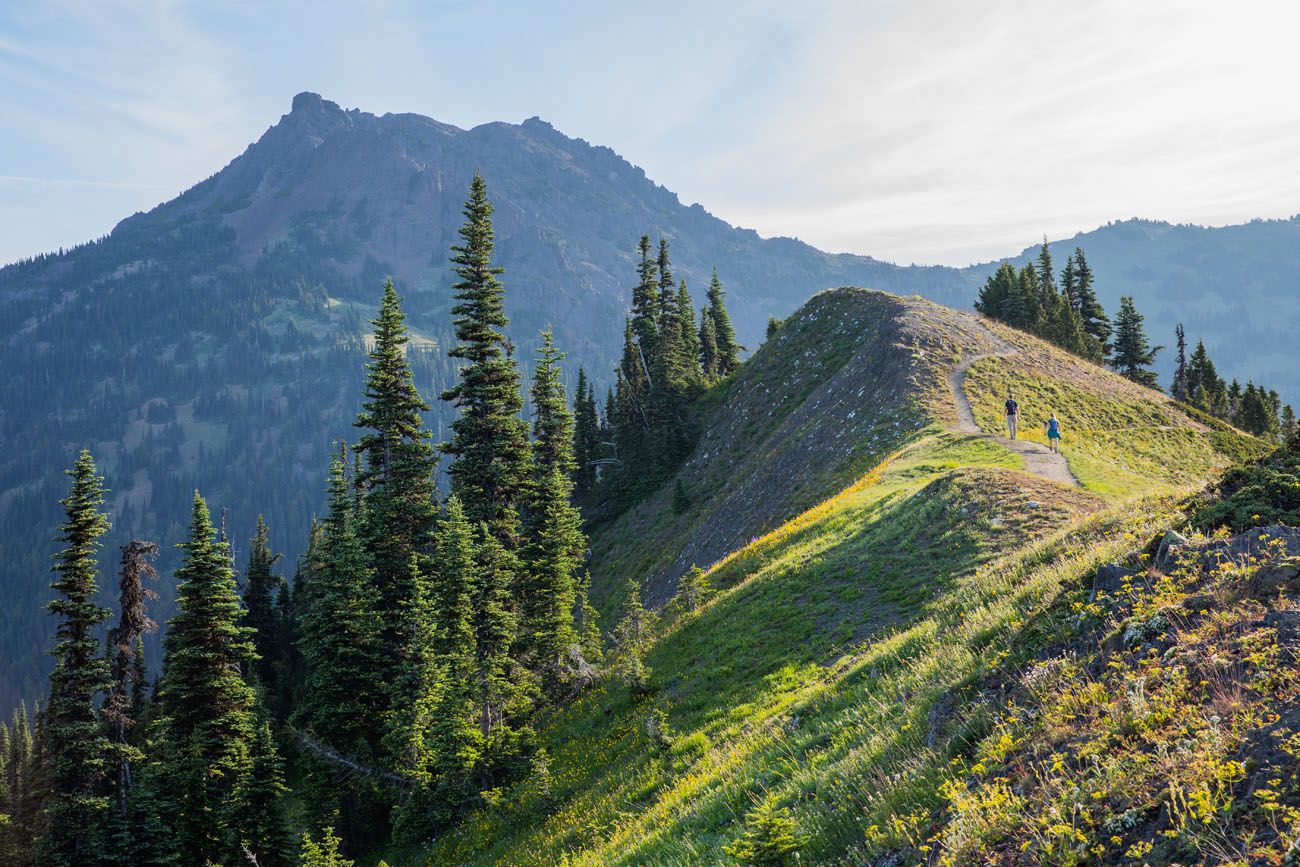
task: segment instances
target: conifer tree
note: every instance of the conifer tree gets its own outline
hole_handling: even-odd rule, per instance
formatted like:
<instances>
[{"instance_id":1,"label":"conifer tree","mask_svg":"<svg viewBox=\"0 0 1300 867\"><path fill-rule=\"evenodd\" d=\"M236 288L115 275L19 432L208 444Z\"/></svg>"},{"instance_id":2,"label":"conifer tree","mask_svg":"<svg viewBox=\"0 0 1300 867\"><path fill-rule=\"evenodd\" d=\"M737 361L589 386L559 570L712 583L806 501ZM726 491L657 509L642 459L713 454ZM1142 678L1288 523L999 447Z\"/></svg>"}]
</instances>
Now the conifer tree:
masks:
<instances>
[{"instance_id":1,"label":"conifer tree","mask_svg":"<svg viewBox=\"0 0 1300 867\"><path fill-rule=\"evenodd\" d=\"M1019 292L1019 283L1014 267L1004 260L994 274L988 277L980 290L974 306L977 311L990 318L1006 322L1015 326L1022 317L1013 314L1010 308L1013 296Z\"/></svg>"},{"instance_id":2,"label":"conifer tree","mask_svg":"<svg viewBox=\"0 0 1300 867\"><path fill-rule=\"evenodd\" d=\"M537 359L530 396L535 416L532 449L532 468L535 478L544 478L557 468L567 477L571 476L574 465L574 416L568 405L562 381L562 371L560 363L566 355L555 347L551 330L542 331L542 342L537 352Z\"/></svg>"},{"instance_id":3,"label":"conifer tree","mask_svg":"<svg viewBox=\"0 0 1300 867\"><path fill-rule=\"evenodd\" d=\"M1282 409L1280 420L1280 438L1285 443L1290 441L1297 434L1297 420L1295 412L1293 408L1290 404L1286 404Z\"/></svg>"},{"instance_id":4,"label":"conifer tree","mask_svg":"<svg viewBox=\"0 0 1300 867\"><path fill-rule=\"evenodd\" d=\"M724 377L735 371L739 365L739 354L744 348L738 343L725 303L725 289L714 268L707 293L708 305L708 317L712 320L714 328L714 341L717 348L717 372L719 377Z\"/></svg>"},{"instance_id":5,"label":"conifer tree","mask_svg":"<svg viewBox=\"0 0 1300 867\"><path fill-rule=\"evenodd\" d=\"M341 840L335 833L333 827L328 827L323 830L319 842L308 833L303 834L299 867L354 867L354 861L346 858L340 853Z\"/></svg>"},{"instance_id":6,"label":"conifer tree","mask_svg":"<svg viewBox=\"0 0 1300 867\"><path fill-rule=\"evenodd\" d=\"M579 511L571 504L572 486L570 475L572 466L573 418L568 409L558 367L563 355L555 349L549 331L544 333L531 393L535 414L532 472L527 496L526 543L523 560L527 578L523 584L523 644L535 671L542 677L543 687L553 694L566 685L564 672L571 649L578 644L573 625L576 574L586 547Z\"/></svg>"},{"instance_id":7,"label":"conifer tree","mask_svg":"<svg viewBox=\"0 0 1300 867\"><path fill-rule=\"evenodd\" d=\"M250 629L257 659L252 669L268 695L275 691L277 673L280 663L279 652L281 627L274 594L279 590L282 580L273 570L281 555L272 552L269 541L269 531L263 517L258 515L255 536L251 542L247 568L245 574L244 613L243 624Z\"/></svg>"},{"instance_id":8,"label":"conifer tree","mask_svg":"<svg viewBox=\"0 0 1300 867\"><path fill-rule=\"evenodd\" d=\"M584 570L579 574L575 604L574 629L578 636L583 657L589 664L597 665L602 662L604 653L602 637L599 626L599 613L590 601L590 574Z\"/></svg>"},{"instance_id":9,"label":"conifer tree","mask_svg":"<svg viewBox=\"0 0 1300 867\"><path fill-rule=\"evenodd\" d=\"M676 304L677 298L675 285L670 262L668 241L662 236L659 241L656 268L658 276L658 292L660 308L659 319L665 338L677 339L680 333L679 323L676 323L677 308ZM669 323L670 318L678 328L672 328Z\"/></svg>"},{"instance_id":10,"label":"conifer tree","mask_svg":"<svg viewBox=\"0 0 1300 867\"><path fill-rule=\"evenodd\" d=\"M262 720L256 724L253 736L248 746L247 771L241 775L224 808L230 824L238 829L238 852L261 867L290 867L293 851L284 805L288 789L285 784L283 768L268 721Z\"/></svg>"},{"instance_id":11,"label":"conifer tree","mask_svg":"<svg viewBox=\"0 0 1300 867\"><path fill-rule=\"evenodd\" d=\"M1045 235L1036 260L1036 274L1039 286L1043 293L1058 294L1051 252Z\"/></svg>"},{"instance_id":12,"label":"conifer tree","mask_svg":"<svg viewBox=\"0 0 1300 867\"><path fill-rule=\"evenodd\" d=\"M337 753L363 765L372 766L378 758L379 722L385 706L385 683L375 678L383 661L382 630L368 561L358 536L345 471L347 464L345 448L332 460L329 487L329 512L310 569L310 599L299 621L298 641L305 670L303 694L294 716L295 725ZM352 845L375 831L366 827L374 819L375 804L368 808L370 789L361 779L339 785L329 762L308 752L305 763L307 780L306 795L315 818L323 823L339 810L344 835Z\"/></svg>"},{"instance_id":13,"label":"conifer tree","mask_svg":"<svg viewBox=\"0 0 1300 867\"><path fill-rule=\"evenodd\" d=\"M683 279L679 284L677 296L677 309L681 332L681 353L685 379L690 386L698 387L704 380L701 363L701 348L700 335L696 324L694 302Z\"/></svg>"},{"instance_id":14,"label":"conifer tree","mask_svg":"<svg viewBox=\"0 0 1300 867\"><path fill-rule=\"evenodd\" d=\"M1098 299L1093 285L1094 276L1081 248L1077 247L1074 252L1075 274L1075 305L1082 323L1083 330L1099 347L1103 358L1109 355L1111 348L1112 327L1109 318Z\"/></svg>"},{"instance_id":15,"label":"conifer tree","mask_svg":"<svg viewBox=\"0 0 1300 867\"><path fill-rule=\"evenodd\" d=\"M711 383L719 379L719 353L716 337L716 330L713 318L708 312L708 308L704 306L701 310L701 320L699 337L700 351L700 359L703 376L707 382Z\"/></svg>"},{"instance_id":16,"label":"conifer tree","mask_svg":"<svg viewBox=\"0 0 1300 867\"><path fill-rule=\"evenodd\" d=\"M56 663L50 678L50 693L44 721L51 798L43 824L48 830L40 840L37 864L73 867L97 862L99 856L93 835L108 817L108 799L101 794L112 758L112 748L104 733L96 708L96 698L110 686L108 661L99 653L100 645L94 631L111 613L96 603L99 539L109 528L108 518L100 510L105 493L90 452L82 450L71 472L72 484L70 494L60 502L67 514L58 538L65 546L56 557L58 577L51 586L59 595L47 606L59 619L53 653Z\"/></svg>"},{"instance_id":17,"label":"conifer tree","mask_svg":"<svg viewBox=\"0 0 1300 867\"><path fill-rule=\"evenodd\" d=\"M634 693L648 690L650 670L644 663L644 656L651 642L654 619L653 613L647 610L642 603L640 582L634 577L627 581L623 613L614 633L615 672Z\"/></svg>"},{"instance_id":18,"label":"conifer tree","mask_svg":"<svg viewBox=\"0 0 1300 867\"><path fill-rule=\"evenodd\" d=\"M400 841L421 841L455 813L469 793L472 770L478 764L482 750L474 700L476 550L471 529L458 498L453 494L446 502L435 529L436 559L421 601L411 660L406 675L408 699L395 704L389 747L404 775L413 781L416 787L398 808L394 831Z\"/></svg>"},{"instance_id":19,"label":"conifer tree","mask_svg":"<svg viewBox=\"0 0 1300 867\"><path fill-rule=\"evenodd\" d=\"M116 813L119 834L125 832L132 765L144 756L128 737L141 711L144 670L142 636L156 630L156 624L148 614L147 604L158 597L145 583L146 579L157 579L157 574L151 562L159 552L158 544L133 539L123 548L119 587L119 620L117 626L110 630L108 650L111 662L111 689L104 703L104 714L108 724L114 753Z\"/></svg>"},{"instance_id":20,"label":"conifer tree","mask_svg":"<svg viewBox=\"0 0 1300 867\"><path fill-rule=\"evenodd\" d=\"M409 338L398 295L391 280L386 281L378 317L372 321L376 341L369 355L364 403L354 425L365 430L354 450L365 459L365 467L354 480L358 489L364 492L364 515L358 532L370 559L384 646L384 665L376 675L390 683L405 654L410 629L405 619L415 593L419 566L414 554L428 554L434 517L434 474L437 459L422 414L430 409L415 387L407 354Z\"/></svg>"},{"instance_id":21,"label":"conifer tree","mask_svg":"<svg viewBox=\"0 0 1300 867\"><path fill-rule=\"evenodd\" d=\"M650 237L644 234L639 243L640 260L638 266L638 284L633 288L632 303L631 329L639 347L643 352L656 343L658 336L658 322L660 314L658 262L651 258ZM648 361L641 357L639 366L648 367Z\"/></svg>"},{"instance_id":22,"label":"conifer tree","mask_svg":"<svg viewBox=\"0 0 1300 867\"><path fill-rule=\"evenodd\" d=\"M1061 274L1061 296L1075 313L1080 313L1078 285L1078 277L1074 255L1070 254L1067 259L1067 263Z\"/></svg>"},{"instance_id":23,"label":"conifer tree","mask_svg":"<svg viewBox=\"0 0 1300 867\"><path fill-rule=\"evenodd\" d=\"M1117 319L1113 358L1111 364L1120 374L1133 381L1157 390L1159 386L1155 372L1149 369L1160 347L1151 347L1143 328L1143 318L1136 309L1131 296L1123 296L1121 300Z\"/></svg>"},{"instance_id":24,"label":"conifer tree","mask_svg":"<svg viewBox=\"0 0 1300 867\"><path fill-rule=\"evenodd\" d=\"M1176 364L1174 376L1170 389L1170 394L1175 400L1188 401L1188 363L1185 332L1182 324L1178 323L1175 327L1176 347Z\"/></svg>"},{"instance_id":25,"label":"conifer tree","mask_svg":"<svg viewBox=\"0 0 1300 867\"><path fill-rule=\"evenodd\" d=\"M595 462L600 451L600 423L594 396L594 390L583 369L580 365L574 402L575 410L573 447L575 466L573 477L576 495L583 496L590 493L595 486L596 478Z\"/></svg>"},{"instance_id":26,"label":"conifer tree","mask_svg":"<svg viewBox=\"0 0 1300 867\"><path fill-rule=\"evenodd\" d=\"M1194 406L1219 418L1227 418L1230 414L1230 409L1226 383L1219 375L1202 341L1198 340L1197 345L1188 362L1187 383L1188 401Z\"/></svg>"},{"instance_id":27,"label":"conifer tree","mask_svg":"<svg viewBox=\"0 0 1300 867\"><path fill-rule=\"evenodd\" d=\"M520 568L516 554L506 548L488 530L485 525L480 525L473 592L474 623L472 692L482 744L488 755L488 766L480 769L490 782L494 766L508 762L513 756L514 745L508 736L510 719L523 717L529 710L525 685L514 674L511 653L518 623L511 605L511 586Z\"/></svg>"},{"instance_id":28,"label":"conifer tree","mask_svg":"<svg viewBox=\"0 0 1300 867\"><path fill-rule=\"evenodd\" d=\"M522 405L519 375L503 331L508 322L504 309L504 290L497 276L503 271L490 263L493 247L492 209L482 177L476 172L464 210L465 222L459 231L463 243L452 248L458 282L454 284L458 304L452 309L457 343L450 354L465 361L458 384L444 393L443 399L455 403L461 414L452 424L454 438L442 448L456 459L450 469L452 492L458 494L470 522L486 521L500 540L512 542L517 529L508 523L527 476L528 450L527 424L520 416Z\"/></svg>"},{"instance_id":29,"label":"conifer tree","mask_svg":"<svg viewBox=\"0 0 1300 867\"><path fill-rule=\"evenodd\" d=\"M184 565L177 571L177 613L169 622L161 699L166 731L175 760L170 772L178 815L177 845L184 863L222 862L239 856L246 818L222 809L248 772L248 747L254 736L255 695L240 673L255 659L249 629L240 625L241 608L227 542L216 540L207 505L196 491L188 541L180 543L185 553Z\"/></svg>"}]
</instances>

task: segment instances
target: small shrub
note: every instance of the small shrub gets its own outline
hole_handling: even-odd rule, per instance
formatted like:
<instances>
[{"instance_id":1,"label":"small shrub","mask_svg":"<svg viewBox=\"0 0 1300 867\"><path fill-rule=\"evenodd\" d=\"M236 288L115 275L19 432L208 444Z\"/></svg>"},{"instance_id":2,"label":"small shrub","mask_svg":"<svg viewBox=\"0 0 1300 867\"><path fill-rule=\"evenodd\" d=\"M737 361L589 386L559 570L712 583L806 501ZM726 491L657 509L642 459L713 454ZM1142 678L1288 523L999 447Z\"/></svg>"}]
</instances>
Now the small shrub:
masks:
<instances>
[{"instance_id":1,"label":"small shrub","mask_svg":"<svg viewBox=\"0 0 1300 867\"><path fill-rule=\"evenodd\" d=\"M768 796L746 815L746 830L741 837L724 847L725 853L743 864L776 867L800 863L798 851L806 841L786 809L778 807L773 797Z\"/></svg>"}]
</instances>

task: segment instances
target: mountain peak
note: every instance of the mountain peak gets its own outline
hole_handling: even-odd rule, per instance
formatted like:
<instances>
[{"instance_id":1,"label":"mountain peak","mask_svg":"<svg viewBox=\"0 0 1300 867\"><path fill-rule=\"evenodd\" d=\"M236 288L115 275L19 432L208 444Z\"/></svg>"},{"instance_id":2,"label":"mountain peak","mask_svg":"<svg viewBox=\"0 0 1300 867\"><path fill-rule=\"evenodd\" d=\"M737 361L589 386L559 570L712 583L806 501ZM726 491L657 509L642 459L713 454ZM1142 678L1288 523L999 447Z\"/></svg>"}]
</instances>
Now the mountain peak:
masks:
<instances>
[{"instance_id":1,"label":"mountain peak","mask_svg":"<svg viewBox=\"0 0 1300 867\"><path fill-rule=\"evenodd\" d=\"M310 113L342 112L341 107L335 102L323 99L320 94L308 91L303 91L294 96L291 105L291 114Z\"/></svg>"}]
</instances>

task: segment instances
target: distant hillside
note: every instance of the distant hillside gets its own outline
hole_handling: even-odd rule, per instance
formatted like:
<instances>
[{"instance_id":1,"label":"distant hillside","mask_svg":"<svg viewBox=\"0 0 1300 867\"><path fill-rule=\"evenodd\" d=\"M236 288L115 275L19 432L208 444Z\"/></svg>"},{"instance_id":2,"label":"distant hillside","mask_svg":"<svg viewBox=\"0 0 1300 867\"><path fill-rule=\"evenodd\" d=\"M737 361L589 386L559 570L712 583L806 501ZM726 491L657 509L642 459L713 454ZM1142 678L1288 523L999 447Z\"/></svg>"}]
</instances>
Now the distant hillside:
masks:
<instances>
[{"instance_id":1,"label":"distant hillside","mask_svg":"<svg viewBox=\"0 0 1300 867\"><path fill-rule=\"evenodd\" d=\"M1136 219L1117 222L1049 244L1059 269L1076 246L1082 247L1095 271L1099 297L1112 316L1122 295L1133 295L1154 343L1168 347L1156 360L1162 383L1167 387L1172 377L1174 325L1184 323L1190 341L1203 339L1222 376L1239 379L1244 387L1248 379L1278 390L1284 401L1300 402L1300 366L1297 362L1295 335L1300 332L1300 215L1284 220L1261 220L1214 228ZM966 269L974 281L980 282L997 267L995 262ZM1038 254L1036 245L1011 258L1019 264Z\"/></svg>"},{"instance_id":2,"label":"distant hillside","mask_svg":"<svg viewBox=\"0 0 1300 867\"><path fill-rule=\"evenodd\" d=\"M663 617L660 636L647 656L653 690L637 698L618 682L606 683L562 713L540 734L550 759L546 788L528 779L425 851L394 853L393 863L548 864L601 865L730 863L724 849L746 832L753 807L766 802L794 821L805 863L899 864L898 852L916 852L943 808L941 789L952 761L988 730L994 712L980 694L1009 658L1021 659L1045 641L1035 626L1046 617L1067 619L1090 570L1178 520L1170 498L1263 449L1260 443L1225 426L1208 428L1162 397L1028 336L923 300L849 288L821 293L796 312L736 375L697 407L707 433L678 475L692 503L679 515L671 507L674 478L655 497L593 534L593 582L607 612L616 610L626 576L642 576ZM1040 425L1050 406L1063 421L1065 463L1078 486L1064 486L1037 473L1021 451L1042 454ZM1001 439L996 409L1009 383L1018 390L1029 444L1017 452ZM669 601L692 562L704 567L717 594L695 612ZM962 430L957 393L970 404L973 430ZM671 738L656 737L648 721L663 712ZM973 694L969 709L948 696Z\"/></svg>"}]
</instances>

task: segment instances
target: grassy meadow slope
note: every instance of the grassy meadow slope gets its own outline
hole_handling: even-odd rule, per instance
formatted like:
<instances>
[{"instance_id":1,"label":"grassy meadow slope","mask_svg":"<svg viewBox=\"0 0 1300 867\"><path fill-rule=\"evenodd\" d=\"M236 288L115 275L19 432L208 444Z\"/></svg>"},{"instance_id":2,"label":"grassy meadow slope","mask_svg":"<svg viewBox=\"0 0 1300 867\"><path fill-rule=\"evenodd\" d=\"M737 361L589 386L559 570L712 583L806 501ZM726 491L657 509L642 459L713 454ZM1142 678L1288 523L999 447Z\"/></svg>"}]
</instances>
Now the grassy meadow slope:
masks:
<instances>
[{"instance_id":1,"label":"grassy meadow slope","mask_svg":"<svg viewBox=\"0 0 1300 867\"><path fill-rule=\"evenodd\" d=\"M706 565L715 594L696 611L663 605L658 638L647 657L653 691L641 697L608 680L559 714L541 734L548 761L512 791L486 793L484 807L423 853L397 853L393 863L568 864L730 864L725 848L743 834L755 805L767 804L786 812L797 824L805 863L857 863L924 843L918 838L943 804L953 765L997 724L995 705L958 699L1057 634L1060 610L1081 596L1082 577L1182 518L1175 495L1197 478L1133 460L1128 487L1079 463L1080 488L1069 488L1024 472L1023 459L988 436L954 434L955 412L944 376L962 356L989 353L1020 337L990 330L980 318L923 301L843 288L812 298L702 409L709 431L679 475L693 502L683 515L673 515L667 489L593 538L595 582L614 588L630 575L645 576L651 599L666 600L690 562ZM1209 451L1197 458L1205 474L1258 447L1241 434L1210 429L1178 412L1159 395L1130 387L1117 377L1024 337L1020 353L987 366L1025 379L1022 401L1032 407L1043 356L1050 359L1052 382L1133 418L1175 429ZM1128 447L1120 435L1093 447L1099 460L1113 460ZM609 591L601 599L607 615L617 598ZM1132 497L1138 484L1156 493Z\"/></svg>"}]
</instances>

